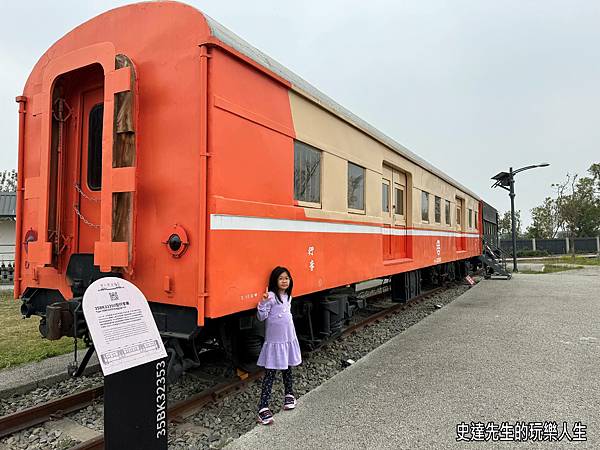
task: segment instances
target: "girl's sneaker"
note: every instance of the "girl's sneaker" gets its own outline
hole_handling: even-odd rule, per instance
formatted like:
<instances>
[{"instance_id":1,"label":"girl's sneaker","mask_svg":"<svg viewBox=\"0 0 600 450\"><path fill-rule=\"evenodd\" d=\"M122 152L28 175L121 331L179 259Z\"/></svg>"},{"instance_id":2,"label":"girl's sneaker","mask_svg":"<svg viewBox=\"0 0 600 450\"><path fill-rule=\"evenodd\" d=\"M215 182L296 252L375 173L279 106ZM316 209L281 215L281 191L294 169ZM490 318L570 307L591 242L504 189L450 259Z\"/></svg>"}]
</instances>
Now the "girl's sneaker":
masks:
<instances>
[{"instance_id":1,"label":"girl's sneaker","mask_svg":"<svg viewBox=\"0 0 600 450\"><path fill-rule=\"evenodd\" d=\"M296 400L294 396L289 394L285 396L284 401L283 409L286 410L290 410L295 408L296 406Z\"/></svg>"},{"instance_id":2,"label":"girl's sneaker","mask_svg":"<svg viewBox=\"0 0 600 450\"><path fill-rule=\"evenodd\" d=\"M257 421L263 425L268 425L272 423L273 423L274 419L273 420L273 415L269 409L270 408L262 408L258 413L258 417Z\"/></svg>"}]
</instances>

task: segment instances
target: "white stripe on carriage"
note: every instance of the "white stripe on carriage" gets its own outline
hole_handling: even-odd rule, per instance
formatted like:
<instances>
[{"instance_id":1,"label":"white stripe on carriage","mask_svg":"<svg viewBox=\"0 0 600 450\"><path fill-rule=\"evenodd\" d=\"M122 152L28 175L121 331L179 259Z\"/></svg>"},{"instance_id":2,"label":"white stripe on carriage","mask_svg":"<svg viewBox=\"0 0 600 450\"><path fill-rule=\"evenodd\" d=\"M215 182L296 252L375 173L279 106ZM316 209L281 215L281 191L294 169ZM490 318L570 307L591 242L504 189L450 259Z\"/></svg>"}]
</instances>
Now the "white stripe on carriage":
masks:
<instances>
[{"instance_id":1,"label":"white stripe on carriage","mask_svg":"<svg viewBox=\"0 0 600 450\"><path fill-rule=\"evenodd\" d=\"M410 229L393 229L370 225L350 224L297 220L230 215L211 214L211 230L263 231L326 233L371 234L381 234L399 236L423 236L450 237L481 238L476 234L469 234L453 231Z\"/></svg>"}]
</instances>

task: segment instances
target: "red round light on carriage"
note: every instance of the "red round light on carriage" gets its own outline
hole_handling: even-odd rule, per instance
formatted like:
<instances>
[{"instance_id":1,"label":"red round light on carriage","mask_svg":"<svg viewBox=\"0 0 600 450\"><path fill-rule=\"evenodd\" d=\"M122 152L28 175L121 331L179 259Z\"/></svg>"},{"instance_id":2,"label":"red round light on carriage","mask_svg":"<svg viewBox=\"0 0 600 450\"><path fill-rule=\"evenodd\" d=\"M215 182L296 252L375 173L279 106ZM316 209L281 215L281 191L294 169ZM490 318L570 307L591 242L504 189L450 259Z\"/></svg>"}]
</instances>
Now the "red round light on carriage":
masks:
<instances>
[{"instance_id":1,"label":"red round light on carriage","mask_svg":"<svg viewBox=\"0 0 600 450\"><path fill-rule=\"evenodd\" d=\"M169 227L168 231L165 233L165 237L162 241L163 244L165 244L167 250L173 257L177 258L181 257L189 245L189 241L187 233L183 227L177 224L176 224Z\"/></svg>"},{"instance_id":2,"label":"red round light on carriage","mask_svg":"<svg viewBox=\"0 0 600 450\"><path fill-rule=\"evenodd\" d=\"M180 236L176 234L172 234L169 238L168 241L168 245L171 250L171 251L176 252L181 248L182 244L182 242Z\"/></svg>"}]
</instances>

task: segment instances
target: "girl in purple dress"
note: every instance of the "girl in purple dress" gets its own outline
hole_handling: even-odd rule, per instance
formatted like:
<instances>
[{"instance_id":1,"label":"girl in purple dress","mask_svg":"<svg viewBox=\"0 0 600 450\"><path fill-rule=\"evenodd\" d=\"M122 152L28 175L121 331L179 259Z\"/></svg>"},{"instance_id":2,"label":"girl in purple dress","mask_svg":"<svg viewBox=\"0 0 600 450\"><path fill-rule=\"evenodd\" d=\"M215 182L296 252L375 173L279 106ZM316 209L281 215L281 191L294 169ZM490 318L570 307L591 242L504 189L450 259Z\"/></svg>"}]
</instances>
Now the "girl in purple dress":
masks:
<instances>
[{"instance_id":1,"label":"girl in purple dress","mask_svg":"<svg viewBox=\"0 0 600 450\"><path fill-rule=\"evenodd\" d=\"M266 329L265 340L256 364L265 368L265 374L262 385L262 391L258 409L258 422L266 425L273 422L273 416L268 406L274 379L277 370L281 370L285 389L284 410L290 410L295 408L296 402L293 392L291 366L297 366L302 362L301 353L293 322L291 311L291 306L293 282L290 272L286 268L277 266L271 273L268 287L257 307L257 316L260 321L266 321Z\"/></svg>"}]
</instances>

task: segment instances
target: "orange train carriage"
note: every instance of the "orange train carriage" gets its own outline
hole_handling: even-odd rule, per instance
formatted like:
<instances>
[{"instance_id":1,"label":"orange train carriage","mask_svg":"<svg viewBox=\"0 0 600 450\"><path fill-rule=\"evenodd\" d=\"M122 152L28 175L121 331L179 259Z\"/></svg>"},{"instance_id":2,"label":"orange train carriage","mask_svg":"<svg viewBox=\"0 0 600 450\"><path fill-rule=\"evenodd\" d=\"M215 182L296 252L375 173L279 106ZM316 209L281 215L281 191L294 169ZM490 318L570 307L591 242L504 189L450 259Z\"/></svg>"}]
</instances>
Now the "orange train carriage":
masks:
<instances>
[{"instance_id":1,"label":"orange train carriage","mask_svg":"<svg viewBox=\"0 0 600 450\"><path fill-rule=\"evenodd\" d=\"M32 70L19 102L19 152L15 297L23 299L22 314L41 316L40 332L49 339L71 336L88 338L79 304L89 283L103 276L119 276L134 282L147 296L158 326L170 350L172 372L178 372L197 357L202 348L219 342L241 364L252 360L260 346L261 327L251 318L270 271L275 265L287 265L295 278L295 316L300 337L309 344L334 333L356 306L343 288L364 280L392 276L395 297L402 299L416 294L422 282L458 277L481 252L482 204L477 195L328 98L319 91L196 9L176 2L149 2L113 9L78 26L49 48Z\"/></svg>"}]
</instances>

